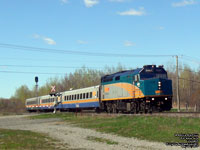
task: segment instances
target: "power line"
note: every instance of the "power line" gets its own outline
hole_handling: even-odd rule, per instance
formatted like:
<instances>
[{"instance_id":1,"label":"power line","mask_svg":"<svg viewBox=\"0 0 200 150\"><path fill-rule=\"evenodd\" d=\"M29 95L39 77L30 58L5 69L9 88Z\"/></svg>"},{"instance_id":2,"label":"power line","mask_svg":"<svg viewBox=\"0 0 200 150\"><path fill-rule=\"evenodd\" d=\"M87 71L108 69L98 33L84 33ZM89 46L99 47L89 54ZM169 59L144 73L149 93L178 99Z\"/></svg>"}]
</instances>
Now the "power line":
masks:
<instances>
[{"instance_id":1,"label":"power line","mask_svg":"<svg viewBox=\"0 0 200 150\"><path fill-rule=\"evenodd\" d=\"M38 52L42 52L55 53L66 54L81 55L92 56L96 56L113 57L171 57L176 55L138 55L124 54L108 53L100 53L88 52L76 51L66 50L56 49L42 48L34 47L19 45L10 44L0 43L0 47L12 49L22 50Z\"/></svg>"},{"instance_id":2,"label":"power line","mask_svg":"<svg viewBox=\"0 0 200 150\"><path fill-rule=\"evenodd\" d=\"M184 78L179 78L179 79L188 81L196 83L199 83L200 85L200 82L197 81Z\"/></svg>"},{"instance_id":3,"label":"power line","mask_svg":"<svg viewBox=\"0 0 200 150\"><path fill-rule=\"evenodd\" d=\"M196 58L190 56L182 55L181 59L182 59L193 62L193 63L200 64L200 61Z\"/></svg>"},{"instance_id":4,"label":"power line","mask_svg":"<svg viewBox=\"0 0 200 150\"><path fill-rule=\"evenodd\" d=\"M180 70L193 73L200 73L200 72L192 71L184 69L180 69L179 67L179 71Z\"/></svg>"},{"instance_id":5,"label":"power line","mask_svg":"<svg viewBox=\"0 0 200 150\"><path fill-rule=\"evenodd\" d=\"M48 75L46 74L51 75L67 75L67 73L58 73L50 72L52 73L46 72L30 72L16 71L0 71L0 73L4 73L15 74L41 74ZM103 73L75 73L72 75L77 75L75 74L82 75L100 75L101 76L105 74Z\"/></svg>"},{"instance_id":6,"label":"power line","mask_svg":"<svg viewBox=\"0 0 200 150\"><path fill-rule=\"evenodd\" d=\"M74 68L72 69L77 68L84 68L88 69L93 68L104 68L102 67L83 67L85 66L81 67L67 66L40 66L26 65L0 65L0 67L17 67L32 68Z\"/></svg>"},{"instance_id":7,"label":"power line","mask_svg":"<svg viewBox=\"0 0 200 150\"><path fill-rule=\"evenodd\" d=\"M189 81L195 83L199 83L200 85L200 82L195 80L192 80L184 78L178 78L181 80ZM169 77L172 78L176 79L176 77Z\"/></svg>"},{"instance_id":8,"label":"power line","mask_svg":"<svg viewBox=\"0 0 200 150\"><path fill-rule=\"evenodd\" d=\"M7 73L20 74L43 74L56 75L63 75L67 73L49 73L35 72L27 72L13 71L0 71L0 73Z\"/></svg>"},{"instance_id":9,"label":"power line","mask_svg":"<svg viewBox=\"0 0 200 150\"><path fill-rule=\"evenodd\" d=\"M15 60L20 61L18 60L23 61L34 61L35 63L35 61L39 62L37 61L50 62L67 62L67 60L65 59L49 59L43 58L45 59L40 59L36 58L38 59L32 58L22 58L16 57L18 58L8 57L0 57L1 61L2 59L11 60ZM102 65L102 61L96 61L98 60L91 61L76 59L72 59L74 60L70 60L70 62L73 61L73 63L78 63L82 62L87 63L101 63ZM120 62L112 61L106 61L106 63L118 63Z\"/></svg>"},{"instance_id":10,"label":"power line","mask_svg":"<svg viewBox=\"0 0 200 150\"><path fill-rule=\"evenodd\" d=\"M48 75L46 74L51 75L65 75L68 73L55 73L41 72L27 72L13 71L0 71L0 73L4 73L19 74L43 74ZM200 85L200 82L197 81L184 78L179 78L180 80L184 80L189 81L195 83L199 83ZM84 75L93 75L96 73L77 73L75 74ZM172 77L170 78L174 78L176 77ZM98 74L99 73L95 74L98 75ZM102 73L101 75L103 75Z\"/></svg>"}]
</instances>

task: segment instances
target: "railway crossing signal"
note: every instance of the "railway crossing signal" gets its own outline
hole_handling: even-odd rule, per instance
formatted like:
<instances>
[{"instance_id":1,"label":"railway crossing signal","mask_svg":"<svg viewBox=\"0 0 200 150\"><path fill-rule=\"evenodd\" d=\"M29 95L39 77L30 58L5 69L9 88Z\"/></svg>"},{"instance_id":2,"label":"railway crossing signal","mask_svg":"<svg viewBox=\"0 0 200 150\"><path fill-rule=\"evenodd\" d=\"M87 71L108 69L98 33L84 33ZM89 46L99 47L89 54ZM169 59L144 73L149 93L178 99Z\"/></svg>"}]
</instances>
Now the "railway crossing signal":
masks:
<instances>
[{"instance_id":1,"label":"railway crossing signal","mask_svg":"<svg viewBox=\"0 0 200 150\"><path fill-rule=\"evenodd\" d=\"M55 90L56 86L51 86L51 92L54 93L55 93L56 89Z\"/></svg>"}]
</instances>

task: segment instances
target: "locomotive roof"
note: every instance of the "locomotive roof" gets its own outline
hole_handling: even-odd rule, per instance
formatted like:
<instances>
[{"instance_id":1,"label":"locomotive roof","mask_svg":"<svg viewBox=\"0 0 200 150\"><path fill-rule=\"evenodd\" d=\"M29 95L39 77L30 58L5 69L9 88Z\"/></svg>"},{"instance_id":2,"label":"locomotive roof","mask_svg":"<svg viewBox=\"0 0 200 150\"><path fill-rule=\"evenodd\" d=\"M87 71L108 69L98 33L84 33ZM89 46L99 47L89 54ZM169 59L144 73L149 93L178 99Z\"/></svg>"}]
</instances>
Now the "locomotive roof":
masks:
<instances>
[{"instance_id":1,"label":"locomotive roof","mask_svg":"<svg viewBox=\"0 0 200 150\"><path fill-rule=\"evenodd\" d=\"M132 70L126 70L122 71L107 75L101 77L101 81L105 81L105 80L109 81L113 78L114 78L118 76L122 76L131 75L129 74L135 75L140 73L144 70L145 72L149 72L150 70L150 72L159 73L166 73L166 72L163 67L164 66L160 66L156 67L156 65L147 65L143 66L143 68L139 68Z\"/></svg>"},{"instance_id":2,"label":"locomotive roof","mask_svg":"<svg viewBox=\"0 0 200 150\"><path fill-rule=\"evenodd\" d=\"M130 70L126 70L122 71L107 75L101 77L103 78L110 77L114 77L126 75L133 74L139 74L140 72L143 68L136 68L138 69Z\"/></svg>"}]
</instances>

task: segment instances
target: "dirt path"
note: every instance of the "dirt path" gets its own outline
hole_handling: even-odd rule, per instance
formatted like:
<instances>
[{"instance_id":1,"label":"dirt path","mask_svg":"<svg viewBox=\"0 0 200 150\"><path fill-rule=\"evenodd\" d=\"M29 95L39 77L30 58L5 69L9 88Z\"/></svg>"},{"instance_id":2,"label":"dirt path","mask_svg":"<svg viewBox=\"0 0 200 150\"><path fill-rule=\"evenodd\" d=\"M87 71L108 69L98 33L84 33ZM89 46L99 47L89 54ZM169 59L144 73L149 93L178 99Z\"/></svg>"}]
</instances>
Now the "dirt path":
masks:
<instances>
[{"instance_id":1,"label":"dirt path","mask_svg":"<svg viewBox=\"0 0 200 150\"><path fill-rule=\"evenodd\" d=\"M25 118L28 115L25 115L21 116L8 116L0 117L0 128L12 129L29 130L37 132L46 133L51 137L60 140L63 144L67 144L70 148L76 149L93 150L167 150L182 149L179 147L173 147L167 146L163 143L152 142L141 140L140 140L133 138L129 138L117 136L116 135L100 133L93 130L80 128L79 127L75 127L59 119L40 119L32 120ZM117 142L119 144L114 144L112 145L95 141L87 140L88 136L90 136L107 139Z\"/></svg>"}]
</instances>

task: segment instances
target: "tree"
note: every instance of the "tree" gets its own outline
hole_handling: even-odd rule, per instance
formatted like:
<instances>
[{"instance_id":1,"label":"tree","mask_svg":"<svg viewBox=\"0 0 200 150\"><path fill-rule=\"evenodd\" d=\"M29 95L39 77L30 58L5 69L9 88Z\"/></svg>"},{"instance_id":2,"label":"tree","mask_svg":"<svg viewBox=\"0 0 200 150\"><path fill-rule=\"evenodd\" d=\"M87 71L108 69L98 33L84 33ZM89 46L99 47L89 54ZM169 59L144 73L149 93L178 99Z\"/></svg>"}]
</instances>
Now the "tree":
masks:
<instances>
[{"instance_id":1,"label":"tree","mask_svg":"<svg viewBox=\"0 0 200 150\"><path fill-rule=\"evenodd\" d=\"M14 96L12 98L18 99L19 100L24 103L25 101L25 99L32 97L32 93L26 85L24 85L20 86L20 87L16 89Z\"/></svg>"}]
</instances>

